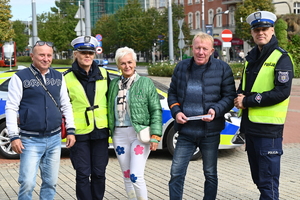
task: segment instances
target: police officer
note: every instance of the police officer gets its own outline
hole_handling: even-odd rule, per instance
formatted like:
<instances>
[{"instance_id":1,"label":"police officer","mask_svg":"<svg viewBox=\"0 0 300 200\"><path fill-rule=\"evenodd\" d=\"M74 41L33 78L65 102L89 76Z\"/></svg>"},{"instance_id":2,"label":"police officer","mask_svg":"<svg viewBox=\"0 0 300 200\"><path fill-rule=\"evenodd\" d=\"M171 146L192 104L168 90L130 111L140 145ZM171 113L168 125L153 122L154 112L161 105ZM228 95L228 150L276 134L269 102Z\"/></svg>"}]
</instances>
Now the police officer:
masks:
<instances>
[{"instance_id":1,"label":"police officer","mask_svg":"<svg viewBox=\"0 0 300 200\"><path fill-rule=\"evenodd\" d=\"M99 68L97 64L94 60L95 56L95 52L98 42L96 38L91 36L80 36L72 41L71 44L74 48L74 61L71 68L64 74L73 110L75 124L76 128L75 135L77 142L70 150L70 156L72 164L76 172L76 195L78 200L98 200L103 199L105 188L105 172L108 161L108 138L109 136L107 114L107 92L110 80L107 71L103 68Z\"/></svg>"},{"instance_id":2,"label":"police officer","mask_svg":"<svg viewBox=\"0 0 300 200\"><path fill-rule=\"evenodd\" d=\"M238 96L234 101L235 106L240 109L242 116L240 131L245 134L246 140L246 149L250 166L252 178L260 192L260 200L279 200L279 194L278 189L279 185L280 165L280 159L283 152L282 148L283 130L288 107L293 75L293 66L292 59L286 51L278 46L278 41L274 34L274 24L276 20L276 15L267 11L261 11L250 14L246 19L251 27L251 34L256 45L247 55L242 79L238 89Z\"/></svg>"}]
</instances>

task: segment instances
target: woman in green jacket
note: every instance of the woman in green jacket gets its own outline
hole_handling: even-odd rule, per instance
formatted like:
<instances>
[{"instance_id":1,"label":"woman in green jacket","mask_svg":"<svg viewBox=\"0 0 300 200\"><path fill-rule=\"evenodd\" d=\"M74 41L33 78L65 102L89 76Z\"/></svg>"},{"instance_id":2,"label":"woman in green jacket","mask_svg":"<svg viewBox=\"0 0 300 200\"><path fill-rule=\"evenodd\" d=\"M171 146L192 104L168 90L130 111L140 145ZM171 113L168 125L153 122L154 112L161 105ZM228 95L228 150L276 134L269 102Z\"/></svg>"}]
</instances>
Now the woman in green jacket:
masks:
<instances>
[{"instance_id":1,"label":"woman in green jacket","mask_svg":"<svg viewBox=\"0 0 300 200\"><path fill-rule=\"evenodd\" d=\"M146 162L150 152L156 150L162 133L162 111L158 94L153 83L149 78L140 76L135 72L136 62L136 54L132 48L124 47L117 50L115 58L118 68L122 72L122 76L113 80L109 86L108 100L109 128L111 132L115 151L124 177L125 189L130 200L137 199L148 199L146 184L144 178L144 171ZM140 132L149 130L150 127L150 141L148 142L143 141L138 137Z\"/></svg>"}]
</instances>

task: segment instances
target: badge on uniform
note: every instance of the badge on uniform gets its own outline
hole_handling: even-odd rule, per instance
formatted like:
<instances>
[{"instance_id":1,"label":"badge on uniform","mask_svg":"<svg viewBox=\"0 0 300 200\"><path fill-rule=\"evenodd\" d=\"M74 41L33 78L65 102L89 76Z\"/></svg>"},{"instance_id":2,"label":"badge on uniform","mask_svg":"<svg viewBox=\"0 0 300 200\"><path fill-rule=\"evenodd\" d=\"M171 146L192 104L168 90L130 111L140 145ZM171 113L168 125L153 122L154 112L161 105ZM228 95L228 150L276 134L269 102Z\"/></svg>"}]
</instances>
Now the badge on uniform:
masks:
<instances>
[{"instance_id":1,"label":"badge on uniform","mask_svg":"<svg viewBox=\"0 0 300 200\"><path fill-rule=\"evenodd\" d=\"M262 98L261 94L257 93L256 97L255 95L255 100L259 103L260 103Z\"/></svg>"},{"instance_id":2,"label":"badge on uniform","mask_svg":"<svg viewBox=\"0 0 300 200\"><path fill-rule=\"evenodd\" d=\"M289 81L289 73L287 72L283 72L279 71L278 74L278 81L281 83L285 83Z\"/></svg>"}]
</instances>

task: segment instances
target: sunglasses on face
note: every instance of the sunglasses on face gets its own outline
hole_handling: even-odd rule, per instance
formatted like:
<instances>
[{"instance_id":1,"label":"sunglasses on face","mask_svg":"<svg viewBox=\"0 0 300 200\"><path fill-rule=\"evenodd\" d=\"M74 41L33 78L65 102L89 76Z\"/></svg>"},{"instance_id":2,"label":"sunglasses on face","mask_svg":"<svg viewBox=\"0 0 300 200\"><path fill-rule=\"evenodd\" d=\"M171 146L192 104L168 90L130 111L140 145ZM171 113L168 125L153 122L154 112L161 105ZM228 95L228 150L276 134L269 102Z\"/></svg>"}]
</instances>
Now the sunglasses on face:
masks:
<instances>
[{"instance_id":1,"label":"sunglasses on face","mask_svg":"<svg viewBox=\"0 0 300 200\"><path fill-rule=\"evenodd\" d=\"M79 51L79 53L83 55L88 55L86 54L90 55L94 55L96 53L89 51Z\"/></svg>"},{"instance_id":2,"label":"sunglasses on face","mask_svg":"<svg viewBox=\"0 0 300 200\"><path fill-rule=\"evenodd\" d=\"M54 44L51 42L41 41L37 41L35 45L33 46L42 46L46 44L47 46L52 47L53 47Z\"/></svg>"}]
</instances>

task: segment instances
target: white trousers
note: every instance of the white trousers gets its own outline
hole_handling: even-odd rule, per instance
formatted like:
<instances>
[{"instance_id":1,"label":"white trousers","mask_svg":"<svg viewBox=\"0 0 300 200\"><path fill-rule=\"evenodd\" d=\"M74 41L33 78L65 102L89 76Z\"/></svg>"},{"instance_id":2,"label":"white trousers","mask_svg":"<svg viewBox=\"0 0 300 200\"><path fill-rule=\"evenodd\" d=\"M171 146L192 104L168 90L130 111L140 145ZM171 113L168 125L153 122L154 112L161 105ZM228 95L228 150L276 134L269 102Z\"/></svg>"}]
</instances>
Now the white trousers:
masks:
<instances>
[{"instance_id":1,"label":"white trousers","mask_svg":"<svg viewBox=\"0 0 300 200\"><path fill-rule=\"evenodd\" d=\"M144 179L144 171L146 162L150 153L150 143L144 143L140 142L137 138L137 134L133 127L121 128L116 128L113 137L113 144L123 175L125 187L129 200L147 200L148 198L147 192L146 183Z\"/></svg>"}]
</instances>

